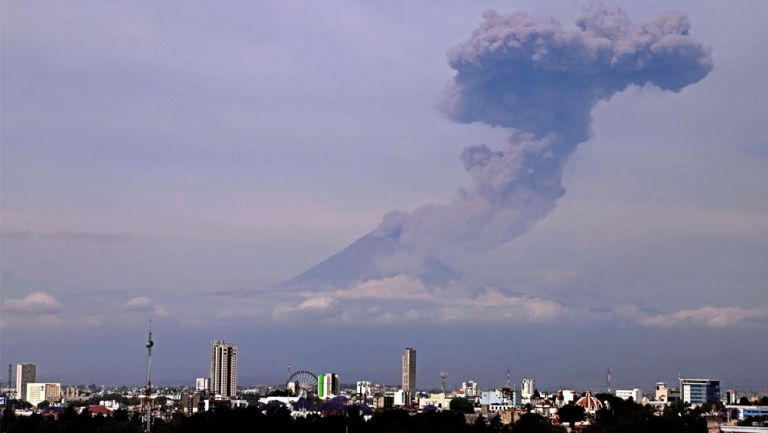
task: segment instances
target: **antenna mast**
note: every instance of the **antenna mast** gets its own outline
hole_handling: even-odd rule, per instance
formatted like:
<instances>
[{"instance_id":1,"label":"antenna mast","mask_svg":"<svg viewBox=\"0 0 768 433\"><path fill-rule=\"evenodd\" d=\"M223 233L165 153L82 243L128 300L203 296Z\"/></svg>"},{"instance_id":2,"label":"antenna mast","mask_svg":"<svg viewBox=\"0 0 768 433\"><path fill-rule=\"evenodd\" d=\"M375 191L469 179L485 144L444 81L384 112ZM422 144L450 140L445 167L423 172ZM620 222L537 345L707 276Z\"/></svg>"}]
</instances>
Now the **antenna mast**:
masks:
<instances>
[{"instance_id":1,"label":"antenna mast","mask_svg":"<svg viewBox=\"0 0 768 433\"><path fill-rule=\"evenodd\" d=\"M509 389L510 385L510 370L508 367L507 372L507 378L505 387L508 389Z\"/></svg>"},{"instance_id":2,"label":"antenna mast","mask_svg":"<svg viewBox=\"0 0 768 433\"><path fill-rule=\"evenodd\" d=\"M608 393L611 394L612 392L612 372L610 368L608 368L606 374L606 382L608 390Z\"/></svg>"},{"instance_id":3,"label":"antenna mast","mask_svg":"<svg viewBox=\"0 0 768 433\"><path fill-rule=\"evenodd\" d=\"M152 337L151 322L150 319L149 326L148 341L144 344L147 349L147 383L145 399L146 421L145 432L151 432L151 413L152 407L151 394L152 390L151 379L151 368L152 348L154 344Z\"/></svg>"}]
</instances>

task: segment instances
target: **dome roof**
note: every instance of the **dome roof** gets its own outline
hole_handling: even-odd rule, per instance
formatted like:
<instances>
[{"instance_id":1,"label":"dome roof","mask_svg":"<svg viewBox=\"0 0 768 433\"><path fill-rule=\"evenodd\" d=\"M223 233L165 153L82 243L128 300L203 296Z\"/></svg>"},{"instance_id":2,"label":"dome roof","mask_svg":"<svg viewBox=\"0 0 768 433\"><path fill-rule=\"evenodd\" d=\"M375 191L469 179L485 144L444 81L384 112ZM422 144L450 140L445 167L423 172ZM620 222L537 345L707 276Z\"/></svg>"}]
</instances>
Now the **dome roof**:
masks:
<instances>
[{"instance_id":1,"label":"dome roof","mask_svg":"<svg viewBox=\"0 0 768 433\"><path fill-rule=\"evenodd\" d=\"M581 406L586 412L591 413L595 413L597 410L602 409L603 405L598 399L593 396L590 391L587 391L584 397L581 397L578 401L577 399L576 405Z\"/></svg>"}]
</instances>

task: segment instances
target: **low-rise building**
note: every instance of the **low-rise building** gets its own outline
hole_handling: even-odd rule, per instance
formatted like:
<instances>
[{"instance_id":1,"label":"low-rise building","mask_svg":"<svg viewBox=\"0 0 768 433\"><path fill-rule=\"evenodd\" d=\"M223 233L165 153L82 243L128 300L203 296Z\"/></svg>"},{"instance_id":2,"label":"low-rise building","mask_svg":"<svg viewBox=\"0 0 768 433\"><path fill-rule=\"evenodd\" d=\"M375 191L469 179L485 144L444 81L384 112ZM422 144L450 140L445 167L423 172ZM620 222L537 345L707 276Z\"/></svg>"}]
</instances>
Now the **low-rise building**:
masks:
<instances>
[{"instance_id":1,"label":"low-rise building","mask_svg":"<svg viewBox=\"0 0 768 433\"><path fill-rule=\"evenodd\" d=\"M60 383L26 383L26 396L29 403L35 406L44 401L47 401L52 404L61 402L61 387Z\"/></svg>"},{"instance_id":2,"label":"low-rise building","mask_svg":"<svg viewBox=\"0 0 768 433\"><path fill-rule=\"evenodd\" d=\"M643 394L641 390L637 388L630 390L615 390L615 396L624 400L628 400L631 398L634 402L639 403L643 400Z\"/></svg>"}]
</instances>

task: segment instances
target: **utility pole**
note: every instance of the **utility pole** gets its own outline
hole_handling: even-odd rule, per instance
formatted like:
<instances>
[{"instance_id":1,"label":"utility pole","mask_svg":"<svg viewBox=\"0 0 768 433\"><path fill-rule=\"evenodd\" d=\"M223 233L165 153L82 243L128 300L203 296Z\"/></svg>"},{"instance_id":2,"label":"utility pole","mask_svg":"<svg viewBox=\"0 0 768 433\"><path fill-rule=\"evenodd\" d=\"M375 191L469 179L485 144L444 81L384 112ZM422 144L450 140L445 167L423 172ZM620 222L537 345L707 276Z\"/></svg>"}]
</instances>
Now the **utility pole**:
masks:
<instances>
[{"instance_id":1,"label":"utility pole","mask_svg":"<svg viewBox=\"0 0 768 433\"><path fill-rule=\"evenodd\" d=\"M151 416L152 407L151 394L152 390L151 379L151 368L152 348L154 344L152 338L151 321L150 319L149 328L148 339L144 346L147 348L147 385L145 398L146 420L145 433L151 433Z\"/></svg>"}]
</instances>

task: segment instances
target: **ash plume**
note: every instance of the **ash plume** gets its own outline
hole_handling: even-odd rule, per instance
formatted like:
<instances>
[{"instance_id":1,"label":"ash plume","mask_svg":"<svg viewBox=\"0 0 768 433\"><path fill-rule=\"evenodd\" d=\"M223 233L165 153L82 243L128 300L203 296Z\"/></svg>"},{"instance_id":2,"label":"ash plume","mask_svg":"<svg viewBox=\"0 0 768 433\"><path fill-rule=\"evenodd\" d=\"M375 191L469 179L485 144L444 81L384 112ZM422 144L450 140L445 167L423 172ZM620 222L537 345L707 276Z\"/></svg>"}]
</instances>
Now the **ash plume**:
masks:
<instances>
[{"instance_id":1,"label":"ash plume","mask_svg":"<svg viewBox=\"0 0 768 433\"><path fill-rule=\"evenodd\" d=\"M562 184L562 169L578 145L589 139L592 109L595 105L630 86L652 85L675 93L705 78L712 69L710 50L689 35L690 23L682 12L669 11L646 23L634 25L622 9L589 3L575 24L566 28L553 19L538 19L521 12L505 15L490 10L483 15L484 20L468 40L448 51L448 61L455 74L442 95L441 109L452 120L464 123L478 122L511 130L509 140L496 148L476 144L462 150L461 159L473 182L470 188L460 189L453 200L445 204L427 204L409 212L392 211L386 214L377 228L342 251L280 286L297 288L348 287L358 282L404 274L417 277L428 286L443 286L449 281L461 279L462 275L439 261L466 250L483 251L507 242L522 234L552 211L565 190Z\"/></svg>"},{"instance_id":2,"label":"ash plume","mask_svg":"<svg viewBox=\"0 0 768 433\"><path fill-rule=\"evenodd\" d=\"M591 110L595 105L632 85L641 86L649 84L675 93L707 76L712 68L710 50L689 35L690 24L685 14L669 10L648 23L634 25L623 10L590 2L572 28L566 28L553 19L538 19L521 12L505 15L490 10L483 15L484 20L468 40L448 51L448 65L457 72L445 89L441 108L450 119L464 123L478 122L511 130L510 140L498 149L477 145L465 148L461 156L464 167L473 179L473 187L460 190L449 204L421 206L409 213L394 211L386 215L375 233L387 237L397 237L402 248L429 256L453 248L483 250L502 244L522 234L551 211L565 191L562 182L562 169L578 145L590 138Z\"/></svg>"}]
</instances>

